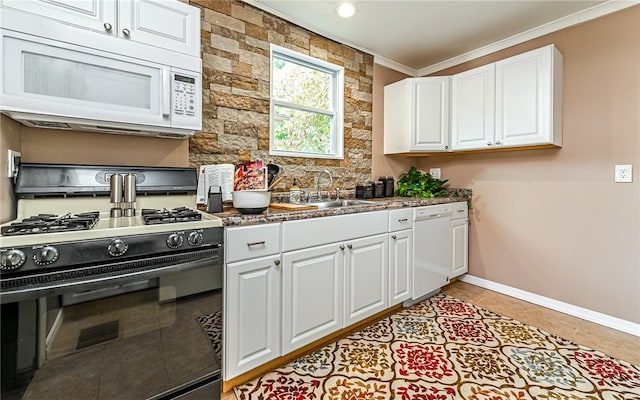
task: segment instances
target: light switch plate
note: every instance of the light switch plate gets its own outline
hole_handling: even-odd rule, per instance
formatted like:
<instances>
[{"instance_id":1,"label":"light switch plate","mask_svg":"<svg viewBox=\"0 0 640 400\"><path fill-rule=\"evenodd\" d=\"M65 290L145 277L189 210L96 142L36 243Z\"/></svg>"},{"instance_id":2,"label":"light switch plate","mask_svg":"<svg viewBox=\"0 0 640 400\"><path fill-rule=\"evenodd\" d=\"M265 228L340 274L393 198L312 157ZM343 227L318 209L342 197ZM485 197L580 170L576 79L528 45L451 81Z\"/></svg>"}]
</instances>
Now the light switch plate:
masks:
<instances>
[{"instance_id":1,"label":"light switch plate","mask_svg":"<svg viewBox=\"0 0 640 400\"><path fill-rule=\"evenodd\" d=\"M7 167L6 171L9 178L14 178L17 174L21 156L21 153L13 150L8 150L7 159Z\"/></svg>"},{"instance_id":2,"label":"light switch plate","mask_svg":"<svg viewBox=\"0 0 640 400\"><path fill-rule=\"evenodd\" d=\"M615 182L622 182L627 183L632 182L632 165L615 165Z\"/></svg>"},{"instance_id":3,"label":"light switch plate","mask_svg":"<svg viewBox=\"0 0 640 400\"><path fill-rule=\"evenodd\" d=\"M439 168L430 168L429 173L434 179L440 179L441 177L441 169Z\"/></svg>"}]
</instances>

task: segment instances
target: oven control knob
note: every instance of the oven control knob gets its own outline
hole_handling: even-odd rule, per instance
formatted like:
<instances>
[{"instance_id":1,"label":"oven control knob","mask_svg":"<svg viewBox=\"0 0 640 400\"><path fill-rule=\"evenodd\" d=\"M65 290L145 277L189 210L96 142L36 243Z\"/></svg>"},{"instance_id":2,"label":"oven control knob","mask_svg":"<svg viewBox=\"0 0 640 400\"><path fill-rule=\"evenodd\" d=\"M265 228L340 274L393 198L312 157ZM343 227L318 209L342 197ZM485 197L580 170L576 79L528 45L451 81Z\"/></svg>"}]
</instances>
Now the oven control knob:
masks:
<instances>
[{"instance_id":1,"label":"oven control knob","mask_svg":"<svg viewBox=\"0 0 640 400\"><path fill-rule=\"evenodd\" d=\"M25 253L23 251L16 249L12 249L7 251L0 253L0 269L7 271L14 270L19 268L25 263L26 259Z\"/></svg>"},{"instance_id":2,"label":"oven control knob","mask_svg":"<svg viewBox=\"0 0 640 400\"><path fill-rule=\"evenodd\" d=\"M108 253L112 256L119 256L124 254L128 249L128 245L124 240L120 239L115 239L113 240L112 240L108 247Z\"/></svg>"},{"instance_id":3,"label":"oven control knob","mask_svg":"<svg viewBox=\"0 0 640 400\"><path fill-rule=\"evenodd\" d=\"M40 248L34 249L33 255L33 259L36 264L42 266L51 264L55 262L59 257L59 252L55 247L47 245Z\"/></svg>"},{"instance_id":4,"label":"oven control knob","mask_svg":"<svg viewBox=\"0 0 640 400\"><path fill-rule=\"evenodd\" d=\"M183 237L180 235L176 233L171 233L167 238L166 243L169 248L176 249L182 246L184 241Z\"/></svg>"},{"instance_id":5,"label":"oven control knob","mask_svg":"<svg viewBox=\"0 0 640 400\"><path fill-rule=\"evenodd\" d=\"M201 232L193 231L188 236L188 241L189 245L194 246L200 245L203 241L203 235Z\"/></svg>"}]
</instances>

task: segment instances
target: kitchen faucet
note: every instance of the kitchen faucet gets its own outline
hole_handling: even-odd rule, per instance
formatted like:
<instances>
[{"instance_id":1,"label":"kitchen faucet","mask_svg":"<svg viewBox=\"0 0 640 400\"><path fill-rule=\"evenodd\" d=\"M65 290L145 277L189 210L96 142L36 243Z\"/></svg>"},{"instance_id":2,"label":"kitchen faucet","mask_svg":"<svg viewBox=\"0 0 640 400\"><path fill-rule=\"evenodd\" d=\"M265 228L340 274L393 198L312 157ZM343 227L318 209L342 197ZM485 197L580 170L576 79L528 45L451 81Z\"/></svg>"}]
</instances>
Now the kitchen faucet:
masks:
<instances>
[{"instance_id":1,"label":"kitchen faucet","mask_svg":"<svg viewBox=\"0 0 640 400\"><path fill-rule=\"evenodd\" d=\"M319 200L322 200L321 187L321 178L323 174L327 174L329 178L330 183L329 186L330 189L333 184L333 178L331 172L327 170L324 170L319 173L317 180L317 196ZM330 193L328 190L328 200L332 200L330 198Z\"/></svg>"}]
</instances>

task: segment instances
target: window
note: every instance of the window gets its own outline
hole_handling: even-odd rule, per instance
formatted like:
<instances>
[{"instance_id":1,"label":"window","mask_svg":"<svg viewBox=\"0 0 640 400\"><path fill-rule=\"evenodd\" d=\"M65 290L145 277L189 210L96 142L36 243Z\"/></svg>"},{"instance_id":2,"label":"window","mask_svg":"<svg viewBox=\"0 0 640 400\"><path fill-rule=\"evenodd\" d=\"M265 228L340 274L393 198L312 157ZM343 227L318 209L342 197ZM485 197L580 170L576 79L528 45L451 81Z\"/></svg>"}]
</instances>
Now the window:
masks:
<instances>
[{"instance_id":1,"label":"window","mask_svg":"<svg viewBox=\"0 0 640 400\"><path fill-rule=\"evenodd\" d=\"M342 67L307 56L272 44L271 49L271 94L270 155L298 156L316 158L343 159L343 91L344 71Z\"/></svg>"}]
</instances>

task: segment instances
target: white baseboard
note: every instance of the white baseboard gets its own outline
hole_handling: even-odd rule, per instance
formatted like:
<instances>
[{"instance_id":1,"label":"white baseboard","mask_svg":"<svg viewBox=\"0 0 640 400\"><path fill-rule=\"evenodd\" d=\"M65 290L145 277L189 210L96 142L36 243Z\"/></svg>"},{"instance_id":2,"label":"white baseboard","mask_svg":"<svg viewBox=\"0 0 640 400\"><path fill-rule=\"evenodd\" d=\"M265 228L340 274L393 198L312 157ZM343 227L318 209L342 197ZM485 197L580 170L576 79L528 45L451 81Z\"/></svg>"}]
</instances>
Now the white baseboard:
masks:
<instances>
[{"instance_id":1,"label":"white baseboard","mask_svg":"<svg viewBox=\"0 0 640 400\"><path fill-rule=\"evenodd\" d=\"M550 298L481 278L467 274L457 279L464 282L500 293L541 306L573 316L614 329L640 337L640 324L635 323L580 307L566 303Z\"/></svg>"}]
</instances>

